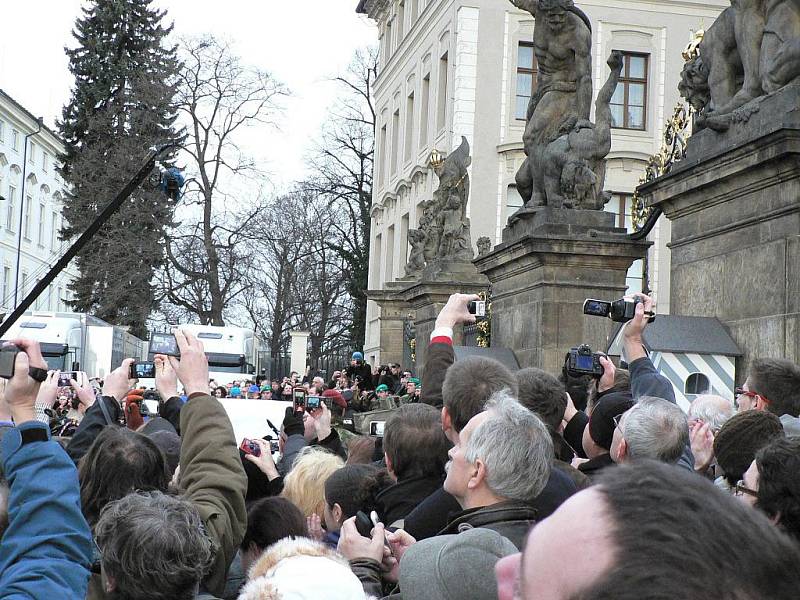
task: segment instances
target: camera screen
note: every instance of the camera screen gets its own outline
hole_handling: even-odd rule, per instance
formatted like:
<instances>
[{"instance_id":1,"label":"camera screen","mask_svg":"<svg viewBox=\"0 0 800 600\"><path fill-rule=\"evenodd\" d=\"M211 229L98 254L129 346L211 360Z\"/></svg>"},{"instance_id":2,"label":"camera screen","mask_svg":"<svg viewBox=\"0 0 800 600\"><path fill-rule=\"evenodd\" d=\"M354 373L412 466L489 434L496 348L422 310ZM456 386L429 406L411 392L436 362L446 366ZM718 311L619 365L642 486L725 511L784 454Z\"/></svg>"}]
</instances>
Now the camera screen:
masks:
<instances>
[{"instance_id":1,"label":"camera screen","mask_svg":"<svg viewBox=\"0 0 800 600\"><path fill-rule=\"evenodd\" d=\"M319 396L309 396L306 401L306 406L307 410L311 410L320 408L320 403L321 401Z\"/></svg>"},{"instance_id":2,"label":"camera screen","mask_svg":"<svg viewBox=\"0 0 800 600\"><path fill-rule=\"evenodd\" d=\"M149 346L149 350L151 354L160 354L174 356L179 356L180 354L174 334L156 333L152 333Z\"/></svg>"},{"instance_id":3,"label":"camera screen","mask_svg":"<svg viewBox=\"0 0 800 600\"><path fill-rule=\"evenodd\" d=\"M137 379L150 378L155 378L155 366L153 362L138 362L134 364L134 371Z\"/></svg>"},{"instance_id":4,"label":"camera screen","mask_svg":"<svg viewBox=\"0 0 800 600\"><path fill-rule=\"evenodd\" d=\"M60 373L59 377L58 386L61 387L68 387L71 385L70 382L71 379L78 380L77 372L73 371L65 371Z\"/></svg>"},{"instance_id":5,"label":"camera screen","mask_svg":"<svg viewBox=\"0 0 800 600\"><path fill-rule=\"evenodd\" d=\"M591 370L593 366L593 357L590 355L577 354L576 359L576 365L578 369L583 370Z\"/></svg>"},{"instance_id":6,"label":"camera screen","mask_svg":"<svg viewBox=\"0 0 800 600\"><path fill-rule=\"evenodd\" d=\"M587 299L584 303L583 308L583 314L604 317L608 316L611 308L611 303L609 302L591 299Z\"/></svg>"},{"instance_id":7,"label":"camera screen","mask_svg":"<svg viewBox=\"0 0 800 600\"><path fill-rule=\"evenodd\" d=\"M374 421L370 423L370 435L379 436L383 437L384 431L385 421Z\"/></svg>"}]
</instances>

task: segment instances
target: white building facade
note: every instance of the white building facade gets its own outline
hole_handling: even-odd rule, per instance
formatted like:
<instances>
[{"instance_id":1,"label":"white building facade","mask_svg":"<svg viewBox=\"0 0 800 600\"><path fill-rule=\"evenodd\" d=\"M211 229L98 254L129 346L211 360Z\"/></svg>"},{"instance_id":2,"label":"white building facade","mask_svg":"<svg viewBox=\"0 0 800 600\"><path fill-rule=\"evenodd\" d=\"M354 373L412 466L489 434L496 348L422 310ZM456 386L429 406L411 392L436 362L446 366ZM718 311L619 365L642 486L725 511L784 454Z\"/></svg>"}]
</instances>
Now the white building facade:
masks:
<instances>
[{"instance_id":1,"label":"white building facade","mask_svg":"<svg viewBox=\"0 0 800 600\"><path fill-rule=\"evenodd\" d=\"M380 48L379 74L374 87L374 102L377 112L375 165L370 256L369 289L383 289L387 283L403 277L409 249L408 230L415 228L421 215L420 202L430 198L438 182L427 161L435 148L444 154L458 146L463 134L472 146L471 190L467 214L470 218L473 245L483 235L499 244L508 217L523 204L513 179L524 158L522 143L526 108L536 84L536 67L532 44L534 20L530 13L517 9L507 0L360 0L357 10L377 22ZM697 30L712 23L729 1L666 0L657 2L641 0L585 0L578 4L591 20L593 44L593 86L595 95L608 77L607 57L613 49L625 53L624 72L611 104L615 122L604 187L614 195L605 209L618 214L618 225L631 228L631 198L648 158L661 148L664 126L680 98L677 89L683 63L681 52ZM662 313L669 313L669 223L663 216L648 238L654 242L648 257L649 283ZM380 364L380 308L370 300L367 310L365 356L371 364ZM638 260L628 273L629 289L642 290L642 263Z\"/></svg>"},{"instance_id":2,"label":"white building facade","mask_svg":"<svg viewBox=\"0 0 800 600\"><path fill-rule=\"evenodd\" d=\"M0 89L0 312L8 313L19 303L63 253L68 245L60 241L58 233L63 223L62 200L69 191L58 170L59 157L65 150L60 138L5 92ZM71 265L38 298L32 309L60 311L67 310L66 301L71 298L67 285L78 273Z\"/></svg>"}]
</instances>

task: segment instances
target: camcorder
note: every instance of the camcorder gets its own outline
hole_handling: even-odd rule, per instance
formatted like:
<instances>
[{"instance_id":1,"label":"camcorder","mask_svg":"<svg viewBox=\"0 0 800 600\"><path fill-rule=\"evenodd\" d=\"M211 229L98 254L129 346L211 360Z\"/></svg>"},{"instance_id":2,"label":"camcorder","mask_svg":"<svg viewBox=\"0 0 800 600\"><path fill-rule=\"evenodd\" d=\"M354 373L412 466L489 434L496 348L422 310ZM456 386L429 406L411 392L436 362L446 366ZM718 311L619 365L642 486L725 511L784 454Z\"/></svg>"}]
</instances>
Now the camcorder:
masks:
<instances>
[{"instance_id":1,"label":"camcorder","mask_svg":"<svg viewBox=\"0 0 800 600\"><path fill-rule=\"evenodd\" d=\"M565 358L565 366L568 373L571 377L579 377L584 375L588 375L595 378L599 378L604 374L604 369L598 358L605 355L601 353L593 353L591 348L585 344L570 349Z\"/></svg>"},{"instance_id":2,"label":"camcorder","mask_svg":"<svg viewBox=\"0 0 800 600\"><path fill-rule=\"evenodd\" d=\"M14 374L16 356L20 350L16 345L0 346L0 378L7 379L11 379Z\"/></svg>"},{"instance_id":3,"label":"camcorder","mask_svg":"<svg viewBox=\"0 0 800 600\"><path fill-rule=\"evenodd\" d=\"M596 299L586 299L583 306L583 313L587 315L603 317L609 317L613 322L625 323L633 319L635 315L635 306L643 302L640 297L636 296L631 299L624 298L610 302ZM648 323L652 323L655 319L654 313L646 313L648 316Z\"/></svg>"}]
</instances>

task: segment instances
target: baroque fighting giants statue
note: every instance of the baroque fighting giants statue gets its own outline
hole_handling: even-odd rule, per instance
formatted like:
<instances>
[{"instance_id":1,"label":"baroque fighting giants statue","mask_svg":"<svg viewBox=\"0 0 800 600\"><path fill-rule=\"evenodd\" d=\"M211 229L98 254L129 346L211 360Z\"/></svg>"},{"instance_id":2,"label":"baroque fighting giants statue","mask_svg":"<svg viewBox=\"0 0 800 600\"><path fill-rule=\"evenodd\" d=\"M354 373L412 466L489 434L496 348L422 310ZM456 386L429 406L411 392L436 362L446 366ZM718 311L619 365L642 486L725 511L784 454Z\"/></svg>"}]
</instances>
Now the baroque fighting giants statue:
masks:
<instances>
[{"instance_id":1,"label":"baroque fighting giants statue","mask_svg":"<svg viewBox=\"0 0 800 600\"><path fill-rule=\"evenodd\" d=\"M432 159L431 165L439 179L439 187L433 194L433 198L419 204L424 210L419 222L419 229L409 231L409 242L412 248L406 270L407 275L416 276L435 259L470 262L474 257L471 241L470 221L466 216L466 209L469 193L469 178L467 169L471 163L469 142L462 136L461 145L443 160Z\"/></svg>"},{"instance_id":2,"label":"baroque fighting giants statue","mask_svg":"<svg viewBox=\"0 0 800 600\"><path fill-rule=\"evenodd\" d=\"M533 37L534 51L538 65L537 86L528 106L523 144L526 157L516 176L517 189L525 202L525 210L547 205L555 207L601 210L609 197L602 191L605 175L605 157L610 149L611 114L609 103L617 84L622 64L619 54L613 54L608 63L612 71L596 102L597 125L589 121L592 92L591 73L591 30L589 18L569 0L509 0L516 6L531 13L536 18Z\"/></svg>"},{"instance_id":3,"label":"baroque fighting giants statue","mask_svg":"<svg viewBox=\"0 0 800 600\"><path fill-rule=\"evenodd\" d=\"M695 56L690 57L684 68L679 88L682 94L698 112L696 123L698 128L708 127L717 130L725 130L733 123L745 120L758 109L758 98L776 91L800 78L800 0L732 0L732 6L726 9L705 33Z\"/></svg>"}]
</instances>

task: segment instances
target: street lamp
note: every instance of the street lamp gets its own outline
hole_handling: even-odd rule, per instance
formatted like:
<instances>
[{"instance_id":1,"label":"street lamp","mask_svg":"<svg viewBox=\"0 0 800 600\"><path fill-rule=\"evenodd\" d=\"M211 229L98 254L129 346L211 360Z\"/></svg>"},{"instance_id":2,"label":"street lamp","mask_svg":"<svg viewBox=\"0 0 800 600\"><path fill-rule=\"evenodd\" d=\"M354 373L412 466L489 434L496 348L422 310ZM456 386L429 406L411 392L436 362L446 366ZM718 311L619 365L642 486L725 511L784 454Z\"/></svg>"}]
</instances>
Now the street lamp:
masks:
<instances>
[{"instance_id":1,"label":"street lamp","mask_svg":"<svg viewBox=\"0 0 800 600\"><path fill-rule=\"evenodd\" d=\"M26 178L28 139L40 132L43 125L43 117L37 118L37 130L26 135L24 139L23 163L21 195L18 240L16 258L14 297L14 308L16 308L18 303L19 283L20 267L22 244L22 235L25 201L25 194Z\"/></svg>"}]
</instances>

